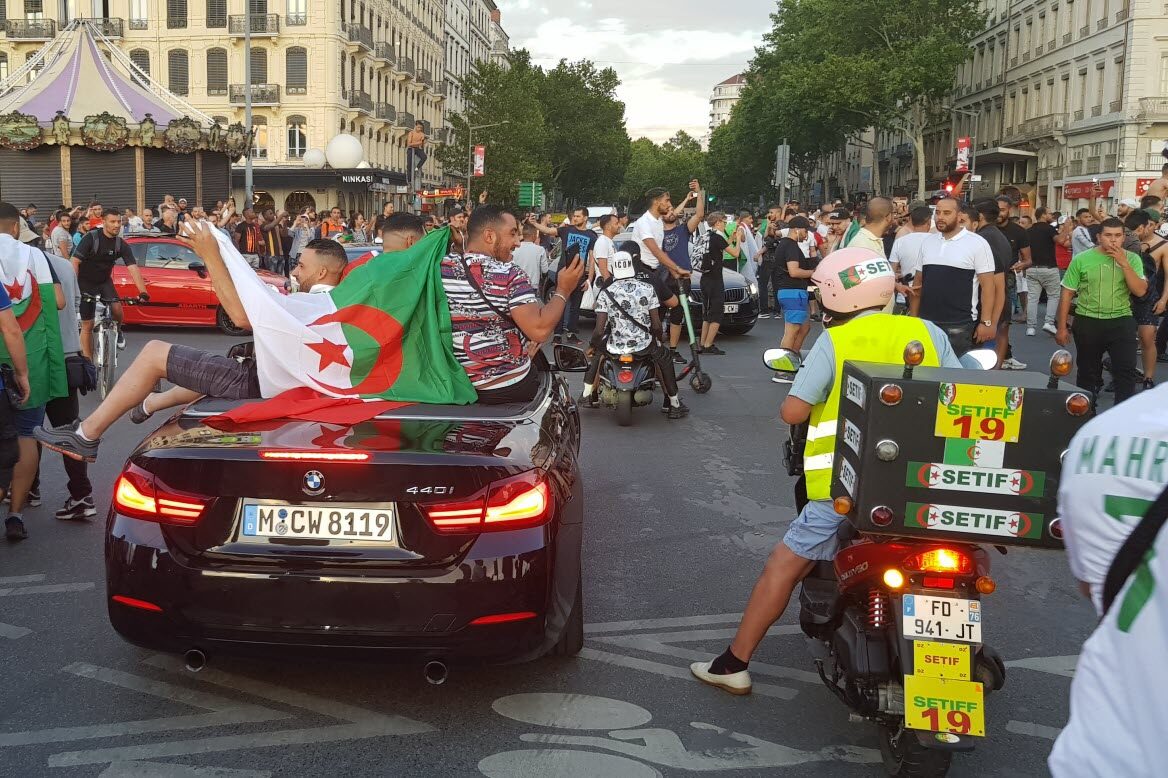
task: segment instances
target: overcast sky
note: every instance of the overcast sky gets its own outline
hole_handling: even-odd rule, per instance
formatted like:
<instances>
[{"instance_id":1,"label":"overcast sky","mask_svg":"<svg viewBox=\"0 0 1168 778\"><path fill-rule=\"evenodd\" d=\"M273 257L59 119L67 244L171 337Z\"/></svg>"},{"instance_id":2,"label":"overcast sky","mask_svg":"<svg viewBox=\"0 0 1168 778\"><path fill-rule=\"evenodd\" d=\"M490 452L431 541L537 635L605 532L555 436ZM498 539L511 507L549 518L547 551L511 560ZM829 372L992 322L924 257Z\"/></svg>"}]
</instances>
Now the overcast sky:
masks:
<instances>
[{"instance_id":1,"label":"overcast sky","mask_svg":"<svg viewBox=\"0 0 1168 778\"><path fill-rule=\"evenodd\" d=\"M571 60L590 59L600 66L613 66L623 82L617 93L626 105L626 122L631 138L645 136L661 142L682 128L698 138L708 132L709 94L717 83L743 70L768 27L772 3L755 0L718 0L698 3L693 0L539 0L496 0L513 48L527 48L538 65L551 69L562 57Z\"/></svg>"}]
</instances>

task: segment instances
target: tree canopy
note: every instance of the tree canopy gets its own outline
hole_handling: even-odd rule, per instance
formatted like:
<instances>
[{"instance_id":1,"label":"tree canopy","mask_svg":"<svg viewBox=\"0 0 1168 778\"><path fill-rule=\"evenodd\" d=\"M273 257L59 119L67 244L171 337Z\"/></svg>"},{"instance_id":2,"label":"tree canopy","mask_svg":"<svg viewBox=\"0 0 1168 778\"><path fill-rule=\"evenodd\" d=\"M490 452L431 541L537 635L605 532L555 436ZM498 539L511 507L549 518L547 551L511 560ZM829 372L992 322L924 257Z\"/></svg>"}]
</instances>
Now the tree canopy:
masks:
<instances>
[{"instance_id":1,"label":"tree canopy","mask_svg":"<svg viewBox=\"0 0 1168 778\"><path fill-rule=\"evenodd\" d=\"M664 187L670 190L677 202L688 189L688 182L695 178L702 180L705 175L705 155L698 141L682 130L660 146L648 138L639 138L631 144L631 154L620 191L620 202L633 209L639 209L646 204L645 191L655 187Z\"/></svg>"}]
</instances>

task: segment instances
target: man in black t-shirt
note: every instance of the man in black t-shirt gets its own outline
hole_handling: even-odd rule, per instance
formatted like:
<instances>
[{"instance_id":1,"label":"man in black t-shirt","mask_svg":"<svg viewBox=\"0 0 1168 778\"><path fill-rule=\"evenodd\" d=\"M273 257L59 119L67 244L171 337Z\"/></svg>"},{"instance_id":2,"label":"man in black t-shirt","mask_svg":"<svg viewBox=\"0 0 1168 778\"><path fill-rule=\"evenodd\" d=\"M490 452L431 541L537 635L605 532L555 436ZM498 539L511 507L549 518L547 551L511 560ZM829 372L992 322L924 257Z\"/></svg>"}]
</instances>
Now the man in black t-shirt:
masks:
<instances>
[{"instance_id":1,"label":"man in black t-shirt","mask_svg":"<svg viewBox=\"0 0 1168 778\"><path fill-rule=\"evenodd\" d=\"M968 214L975 232L988 243L994 260L994 285L998 295L1005 294L1007 277L1011 274L1009 269L1012 263L1012 251L1009 241L998 225L1000 211L995 200L983 199L969 206ZM1008 322L1011 314L1008 301L1002 308L999 320L994 322L999 338L1003 330L1003 322ZM999 367L1003 358L1002 350L998 352ZM979 319L988 319L987 315L982 315L979 307Z\"/></svg>"},{"instance_id":2,"label":"man in black t-shirt","mask_svg":"<svg viewBox=\"0 0 1168 778\"><path fill-rule=\"evenodd\" d=\"M805 217L795 216L788 221L787 236L779 239L775 245L774 256L776 296L784 321L784 331L781 347L798 352L810 330L809 301L808 284L818 260L816 241L808 241L810 256L805 256L800 246L807 238L810 223Z\"/></svg>"},{"instance_id":3,"label":"man in black t-shirt","mask_svg":"<svg viewBox=\"0 0 1168 778\"><path fill-rule=\"evenodd\" d=\"M96 309L96 297L104 301L116 300L118 296L112 280L112 270L117 259L121 257L139 291L139 298L143 303L149 300L144 281L129 245L120 237L121 225L121 215L116 208L104 208L101 228L89 230L74 249L71 259L78 278L78 288L82 297L79 310L81 322L81 349L86 358L92 359L92 339ZM114 317L120 324L123 320L122 305L118 302L108 302ZM118 348L125 348L124 336L119 332Z\"/></svg>"},{"instance_id":4,"label":"man in black t-shirt","mask_svg":"<svg viewBox=\"0 0 1168 778\"><path fill-rule=\"evenodd\" d=\"M1057 331L1054 323L1061 286L1061 276L1056 259L1056 244L1058 233L1052 213L1043 206L1035 211L1035 223L1028 231L1032 265L1024 271L1028 282L1027 326L1026 335L1035 336L1038 323L1038 308L1041 292L1045 291L1048 299L1043 330L1053 335Z\"/></svg>"},{"instance_id":5,"label":"man in black t-shirt","mask_svg":"<svg viewBox=\"0 0 1168 778\"><path fill-rule=\"evenodd\" d=\"M1008 196L999 195L996 199L999 209L997 225L1009 243L1011 250L1011 260L1006 277L1007 301L997 334L997 349L1001 366L1005 369L1025 369L1026 365L1013 357L1012 349L1009 342L1009 329L1013 316L1014 302L1020 298L1020 310L1026 311L1027 302L1017 284L1017 273L1022 272L1031 265L1030 245L1028 231L1010 218L1013 202Z\"/></svg>"},{"instance_id":6,"label":"man in black t-shirt","mask_svg":"<svg viewBox=\"0 0 1168 778\"><path fill-rule=\"evenodd\" d=\"M725 235L727 216L721 212L714 212L707 217L708 235L707 249L700 261L698 269L701 273L700 287L703 304L703 318L699 349L701 354L722 355L726 353L714 344L724 314L725 292L723 273L723 257L724 253L735 259L739 257L742 226L735 230L728 241Z\"/></svg>"}]
</instances>

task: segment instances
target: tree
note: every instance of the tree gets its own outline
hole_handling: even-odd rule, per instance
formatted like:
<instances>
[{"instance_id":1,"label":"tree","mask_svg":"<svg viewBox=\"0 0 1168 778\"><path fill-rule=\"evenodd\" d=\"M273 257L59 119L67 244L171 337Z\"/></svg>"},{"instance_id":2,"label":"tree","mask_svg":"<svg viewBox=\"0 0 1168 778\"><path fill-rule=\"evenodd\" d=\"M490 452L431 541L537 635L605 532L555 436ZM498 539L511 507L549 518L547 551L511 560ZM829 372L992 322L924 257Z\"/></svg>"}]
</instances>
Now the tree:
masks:
<instances>
[{"instance_id":1,"label":"tree","mask_svg":"<svg viewBox=\"0 0 1168 778\"><path fill-rule=\"evenodd\" d=\"M476 62L462 82L466 99L466 113L450 115L453 139L438 152L444 170L454 175L465 175L470 163L468 156L468 131L471 126L497 125L473 131L473 143L486 147L485 176L471 180L476 191L488 190L492 202L505 205L516 205L518 196L518 184L522 181L537 181L548 185L552 180L552 167L548 152L550 146L549 133L541 104L534 96L540 94L543 72L532 65L527 51L519 50L509 54L509 68L494 62Z\"/></svg>"},{"instance_id":2,"label":"tree","mask_svg":"<svg viewBox=\"0 0 1168 778\"><path fill-rule=\"evenodd\" d=\"M632 142L623 182L619 190L620 200L630 208L646 205L645 192L652 188L663 187L669 190L678 202L688 189L688 182L695 178L702 180L705 175L705 155L698 141L682 130L660 146L648 138L640 138Z\"/></svg>"},{"instance_id":3,"label":"tree","mask_svg":"<svg viewBox=\"0 0 1168 778\"><path fill-rule=\"evenodd\" d=\"M970 42L985 27L986 19L980 0L873 0L849 6L847 18L839 18L839 5L828 0L780 0L779 10L771 16L773 26L752 64L752 72L766 73L773 97L796 109L802 117L821 126L828 122L845 136L868 127L903 131L913 142L918 173L918 196L923 198L925 186L924 135L930 124L941 118L959 65L971 56Z\"/></svg>"},{"instance_id":4,"label":"tree","mask_svg":"<svg viewBox=\"0 0 1168 778\"><path fill-rule=\"evenodd\" d=\"M624 122L624 103L617 99L615 91L621 82L612 68L597 69L590 60L571 63L561 60L555 68L547 72L541 82L539 98L545 119L551 164L551 184L580 202L611 202L617 193L630 158L630 141Z\"/></svg>"}]
</instances>

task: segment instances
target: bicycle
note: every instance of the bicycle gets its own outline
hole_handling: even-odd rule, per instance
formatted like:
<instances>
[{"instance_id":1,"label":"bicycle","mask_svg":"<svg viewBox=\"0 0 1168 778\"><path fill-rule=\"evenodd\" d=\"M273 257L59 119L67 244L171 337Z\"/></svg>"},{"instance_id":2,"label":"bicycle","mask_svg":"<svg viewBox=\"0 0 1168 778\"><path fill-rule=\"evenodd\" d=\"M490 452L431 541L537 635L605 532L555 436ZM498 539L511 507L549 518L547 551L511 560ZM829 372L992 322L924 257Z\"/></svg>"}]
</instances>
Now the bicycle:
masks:
<instances>
[{"instance_id":1,"label":"bicycle","mask_svg":"<svg viewBox=\"0 0 1168 778\"><path fill-rule=\"evenodd\" d=\"M82 293L81 298L85 301L92 301L97 303L93 333L93 361L97 371L99 397L104 400L114 383L117 365L118 342L121 334L119 322L113 317L111 305L116 302L125 305L133 305L139 302L141 298L103 298L97 295Z\"/></svg>"}]
</instances>

